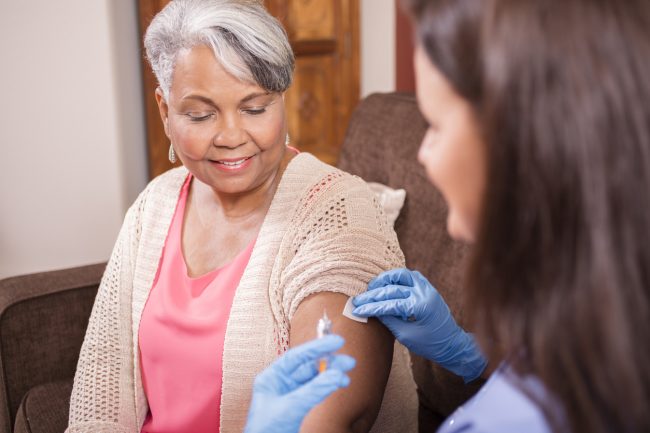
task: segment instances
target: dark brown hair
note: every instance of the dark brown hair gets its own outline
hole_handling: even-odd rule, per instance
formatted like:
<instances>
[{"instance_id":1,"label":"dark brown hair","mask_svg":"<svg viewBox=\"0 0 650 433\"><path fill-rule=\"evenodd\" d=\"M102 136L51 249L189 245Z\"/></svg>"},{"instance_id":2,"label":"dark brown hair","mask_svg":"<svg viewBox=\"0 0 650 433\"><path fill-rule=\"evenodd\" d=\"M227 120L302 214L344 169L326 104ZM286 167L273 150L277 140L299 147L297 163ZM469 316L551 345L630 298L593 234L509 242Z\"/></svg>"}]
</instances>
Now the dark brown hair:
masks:
<instances>
[{"instance_id":1,"label":"dark brown hair","mask_svg":"<svg viewBox=\"0 0 650 433\"><path fill-rule=\"evenodd\" d=\"M555 431L624 433L650 431L650 183L650 2L646 0L406 0L415 21L419 40L434 65L447 77L458 93L474 105L486 142L488 183L483 201L483 212L467 283L468 308L481 343L493 359L508 358L518 374L536 374L562 406L566 418L554 417L551 409L540 402Z\"/></svg>"}]
</instances>

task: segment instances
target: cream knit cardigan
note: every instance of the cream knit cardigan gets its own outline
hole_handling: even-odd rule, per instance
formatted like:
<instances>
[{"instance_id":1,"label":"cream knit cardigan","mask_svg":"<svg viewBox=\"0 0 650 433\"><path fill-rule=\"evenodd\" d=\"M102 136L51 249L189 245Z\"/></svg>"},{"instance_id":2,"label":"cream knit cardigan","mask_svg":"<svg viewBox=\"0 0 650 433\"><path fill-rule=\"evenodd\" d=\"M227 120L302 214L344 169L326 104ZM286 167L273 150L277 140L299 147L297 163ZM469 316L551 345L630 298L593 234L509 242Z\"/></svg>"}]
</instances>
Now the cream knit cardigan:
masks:
<instances>
[{"instance_id":1,"label":"cream knit cardigan","mask_svg":"<svg viewBox=\"0 0 650 433\"><path fill-rule=\"evenodd\" d=\"M242 433L245 424L254 377L287 349L290 322L301 301L311 294L324 291L354 295L364 291L369 280L381 271L403 265L403 257L394 233L372 193L362 180L325 164L303 152L292 159L284 173L261 228L249 262L235 294L227 326L223 352L223 376L221 410L221 433ZM139 362L138 329L142 312L156 273L170 224L187 170L179 167L151 181L128 211L99 288L78 362L71 399L68 432L139 432L149 410L143 388ZM417 429L417 397L406 350L396 342L392 367L380 412L372 432L415 433Z\"/></svg>"}]
</instances>

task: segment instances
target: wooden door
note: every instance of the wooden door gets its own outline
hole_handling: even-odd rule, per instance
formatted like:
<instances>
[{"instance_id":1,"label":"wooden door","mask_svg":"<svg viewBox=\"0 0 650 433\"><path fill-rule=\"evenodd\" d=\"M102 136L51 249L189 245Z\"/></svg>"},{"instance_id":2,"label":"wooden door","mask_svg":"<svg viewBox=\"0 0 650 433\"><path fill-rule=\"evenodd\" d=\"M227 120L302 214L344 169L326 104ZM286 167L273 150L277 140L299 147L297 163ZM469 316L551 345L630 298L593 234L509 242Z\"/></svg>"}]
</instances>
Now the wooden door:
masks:
<instances>
[{"instance_id":1,"label":"wooden door","mask_svg":"<svg viewBox=\"0 0 650 433\"><path fill-rule=\"evenodd\" d=\"M359 0L264 0L265 7L284 25L296 57L296 67L293 84L286 94L286 105L291 141L293 146L313 154L327 163L335 164L350 116L359 99ZM143 75L147 130L147 142L149 161L149 174L152 178L172 167L167 158L169 143L164 133L155 101L154 93L157 83L147 62L143 59ZM139 0L140 28L142 36L153 16L167 4L169 0Z\"/></svg>"}]
</instances>

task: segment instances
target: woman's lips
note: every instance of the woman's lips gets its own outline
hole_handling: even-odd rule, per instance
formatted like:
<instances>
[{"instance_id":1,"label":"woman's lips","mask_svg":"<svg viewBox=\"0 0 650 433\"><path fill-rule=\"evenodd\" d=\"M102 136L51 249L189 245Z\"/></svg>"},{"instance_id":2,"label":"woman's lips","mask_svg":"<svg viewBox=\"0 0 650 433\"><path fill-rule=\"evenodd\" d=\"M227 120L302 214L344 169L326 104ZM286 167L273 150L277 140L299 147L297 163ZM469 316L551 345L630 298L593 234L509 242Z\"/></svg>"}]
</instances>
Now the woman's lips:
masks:
<instances>
[{"instance_id":1,"label":"woman's lips","mask_svg":"<svg viewBox=\"0 0 650 433\"><path fill-rule=\"evenodd\" d=\"M249 157L235 158L224 159L216 160L211 160L211 163L216 167L221 170L229 172L235 172L243 170L249 166L250 162L254 155Z\"/></svg>"}]
</instances>

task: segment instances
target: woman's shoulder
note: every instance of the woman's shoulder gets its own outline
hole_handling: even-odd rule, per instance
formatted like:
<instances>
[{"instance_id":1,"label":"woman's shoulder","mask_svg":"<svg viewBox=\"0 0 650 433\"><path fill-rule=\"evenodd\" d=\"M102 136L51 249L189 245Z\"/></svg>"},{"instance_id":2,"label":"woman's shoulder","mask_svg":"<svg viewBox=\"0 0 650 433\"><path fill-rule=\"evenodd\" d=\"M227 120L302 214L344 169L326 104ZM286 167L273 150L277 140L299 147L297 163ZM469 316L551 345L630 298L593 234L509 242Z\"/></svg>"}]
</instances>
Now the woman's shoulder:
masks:
<instances>
[{"instance_id":1,"label":"woman's shoulder","mask_svg":"<svg viewBox=\"0 0 650 433\"><path fill-rule=\"evenodd\" d=\"M143 192L147 192L150 194L154 194L164 192L168 190L172 190L174 191L181 187L188 175L188 171L184 166L180 166L171 169L157 176L148 183Z\"/></svg>"},{"instance_id":2,"label":"woman's shoulder","mask_svg":"<svg viewBox=\"0 0 650 433\"><path fill-rule=\"evenodd\" d=\"M359 245L369 242L379 243L374 246L389 254L392 267L403 265L403 258L396 235L377 196L363 179L327 164L308 154L302 153L294 158L290 167L286 170L282 180L283 185L276 197L287 206L280 206L292 209L288 219L289 237L294 236L301 239L328 239L333 242L341 242L339 236L360 236L362 240Z\"/></svg>"},{"instance_id":3,"label":"woman's shoulder","mask_svg":"<svg viewBox=\"0 0 650 433\"><path fill-rule=\"evenodd\" d=\"M333 195L357 195L363 197L372 198L373 194L365 181L359 177L346 172L328 164L320 160L311 154L304 152L296 156L292 161L285 174L292 179L289 183L302 184L304 194L307 198L320 200L327 199Z\"/></svg>"},{"instance_id":4,"label":"woman's shoulder","mask_svg":"<svg viewBox=\"0 0 650 433\"><path fill-rule=\"evenodd\" d=\"M551 404L545 388L539 379L533 376L519 377L508 367L504 365L497 370L475 396L450 416L440 428L439 433L455 433L459 432L470 433L517 433L521 432L536 433L552 433L539 404Z\"/></svg>"},{"instance_id":5,"label":"woman's shoulder","mask_svg":"<svg viewBox=\"0 0 650 433\"><path fill-rule=\"evenodd\" d=\"M167 171L153 179L148 184L131 205L125 214L124 224L139 232L146 221L153 222L156 227L162 224L166 223L169 215L173 214L183 184L189 172L183 167L179 167Z\"/></svg>"},{"instance_id":6,"label":"woman's shoulder","mask_svg":"<svg viewBox=\"0 0 650 433\"><path fill-rule=\"evenodd\" d=\"M144 209L146 204L157 203L170 197L176 197L188 175L188 171L185 167L181 166L169 170L159 175L150 181L134 202L132 208L137 208Z\"/></svg>"}]
</instances>

